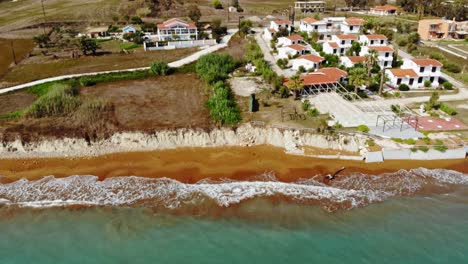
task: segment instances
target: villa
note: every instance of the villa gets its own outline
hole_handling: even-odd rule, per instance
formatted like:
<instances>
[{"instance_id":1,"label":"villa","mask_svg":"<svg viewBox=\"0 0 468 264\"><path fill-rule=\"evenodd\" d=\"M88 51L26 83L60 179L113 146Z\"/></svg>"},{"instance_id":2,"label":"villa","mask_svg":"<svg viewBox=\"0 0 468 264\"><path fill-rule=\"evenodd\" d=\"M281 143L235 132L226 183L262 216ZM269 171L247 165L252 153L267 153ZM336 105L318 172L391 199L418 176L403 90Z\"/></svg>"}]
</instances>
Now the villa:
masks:
<instances>
[{"instance_id":1,"label":"villa","mask_svg":"<svg viewBox=\"0 0 468 264\"><path fill-rule=\"evenodd\" d=\"M344 56L340 57L340 65L342 65L348 68L354 67L356 64L360 63L364 63L365 61L365 57L363 56Z\"/></svg>"},{"instance_id":2,"label":"villa","mask_svg":"<svg viewBox=\"0 0 468 264\"><path fill-rule=\"evenodd\" d=\"M392 86L397 87L401 84L406 84L412 89L423 88L426 81L431 81L431 87L435 87L439 86L439 79L441 75L441 67L443 66L439 61L432 59L405 59L403 64L400 69L393 69L389 70L387 75L390 80L389 82Z\"/></svg>"},{"instance_id":3,"label":"villa","mask_svg":"<svg viewBox=\"0 0 468 264\"><path fill-rule=\"evenodd\" d=\"M264 33L264 38L267 40L271 40L275 34L282 30L286 30L289 32L291 32L293 28L291 21L287 20L275 20L270 22L270 26L269 28L265 28Z\"/></svg>"},{"instance_id":4,"label":"villa","mask_svg":"<svg viewBox=\"0 0 468 264\"><path fill-rule=\"evenodd\" d=\"M294 6L297 11L297 12L306 13L324 12L326 3L325 1L312 1L304 0L300 0L295 2L295 6Z\"/></svg>"},{"instance_id":5,"label":"villa","mask_svg":"<svg viewBox=\"0 0 468 264\"><path fill-rule=\"evenodd\" d=\"M359 42L364 45L367 46L384 46L388 45L388 39L385 35L379 34L373 34L371 35L361 35L359 38Z\"/></svg>"},{"instance_id":6,"label":"villa","mask_svg":"<svg viewBox=\"0 0 468 264\"><path fill-rule=\"evenodd\" d=\"M324 43L323 47L323 51L327 54L343 54L347 52L351 47L353 42L358 41L358 36L354 35L348 35L342 34L340 35L334 35L331 37L331 41L327 42Z\"/></svg>"},{"instance_id":7,"label":"villa","mask_svg":"<svg viewBox=\"0 0 468 264\"><path fill-rule=\"evenodd\" d=\"M286 46L278 48L278 58L282 58L280 59L287 58L297 56L305 55L309 49L305 46L297 44L293 44L293 45Z\"/></svg>"},{"instance_id":8,"label":"villa","mask_svg":"<svg viewBox=\"0 0 468 264\"><path fill-rule=\"evenodd\" d=\"M391 68L392 66L393 57L394 49L390 46L366 46L362 47L360 55L364 56L371 53L369 51L373 50L377 52L378 56L378 64L380 68Z\"/></svg>"},{"instance_id":9,"label":"villa","mask_svg":"<svg viewBox=\"0 0 468 264\"><path fill-rule=\"evenodd\" d=\"M362 27L364 23L364 20L359 18L332 17L328 17L321 20L317 20L310 17L308 17L301 20L299 24L299 31L306 32L310 35L313 31L319 33L321 38L327 37L327 38L337 34L358 34L362 31Z\"/></svg>"},{"instance_id":10,"label":"villa","mask_svg":"<svg viewBox=\"0 0 468 264\"><path fill-rule=\"evenodd\" d=\"M126 26L122 29L122 33L125 34L136 33L137 29L133 26L132 25L128 25Z\"/></svg>"},{"instance_id":11,"label":"villa","mask_svg":"<svg viewBox=\"0 0 468 264\"><path fill-rule=\"evenodd\" d=\"M427 40L450 39L465 39L468 34L468 21L464 21L458 22L450 20L442 19L428 19L424 20L420 20L418 26L418 32L422 40Z\"/></svg>"},{"instance_id":12,"label":"villa","mask_svg":"<svg viewBox=\"0 0 468 264\"><path fill-rule=\"evenodd\" d=\"M159 40L163 41L172 40L190 40L198 38L198 30L195 24L191 23L178 19L171 19L157 25L157 33Z\"/></svg>"},{"instance_id":13,"label":"villa","mask_svg":"<svg viewBox=\"0 0 468 264\"><path fill-rule=\"evenodd\" d=\"M303 43L303 38L300 36L296 34L294 35L289 36L285 37L282 37L278 38L277 46L288 46L296 44L300 44Z\"/></svg>"},{"instance_id":14,"label":"villa","mask_svg":"<svg viewBox=\"0 0 468 264\"><path fill-rule=\"evenodd\" d=\"M301 20L299 25L299 29L301 32L305 32L309 34L309 36L312 32L316 32L322 36L322 37L328 34L327 25L328 24L324 21L320 20L320 21L313 18L308 17Z\"/></svg>"},{"instance_id":15,"label":"villa","mask_svg":"<svg viewBox=\"0 0 468 264\"><path fill-rule=\"evenodd\" d=\"M397 11L397 7L390 5L385 5L381 6L376 6L375 8L371 9L369 13L371 14L384 16L395 15L396 15Z\"/></svg>"},{"instance_id":16,"label":"villa","mask_svg":"<svg viewBox=\"0 0 468 264\"><path fill-rule=\"evenodd\" d=\"M304 55L290 61L292 65L292 69L296 71L302 66L307 71L313 70L317 70L325 60L324 58L319 56L313 55Z\"/></svg>"},{"instance_id":17,"label":"villa","mask_svg":"<svg viewBox=\"0 0 468 264\"><path fill-rule=\"evenodd\" d=\"M341 32L344 34L359 34L361 31L362 27L364 23L364 20L359 18L347 18L343 23L341 26Z\"/></svg>"}]
</instances>

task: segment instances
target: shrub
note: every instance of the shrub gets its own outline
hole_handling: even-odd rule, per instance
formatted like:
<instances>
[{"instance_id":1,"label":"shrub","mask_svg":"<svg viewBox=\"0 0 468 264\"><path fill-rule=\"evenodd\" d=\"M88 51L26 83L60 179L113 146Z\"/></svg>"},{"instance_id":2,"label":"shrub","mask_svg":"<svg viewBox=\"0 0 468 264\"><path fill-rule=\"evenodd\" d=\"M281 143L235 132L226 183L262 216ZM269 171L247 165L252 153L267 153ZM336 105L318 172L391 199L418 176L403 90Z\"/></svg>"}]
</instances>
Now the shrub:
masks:
<instances>
[{"instance_id":1,"label":"shrub","mask_svg":"<svg viewBox=\"0 0 468 264\"><path fill-rule=\"evenodd\" d=\"M281 69L285 69L287 67L288 63L288 59L284 58L285 59L278 59L277 64Z\"/></svg>"},{"instance_id":2,"label":"shrub","mask_svg":"<svg viewBox=\"0 0 468 264\"><path fill-rule=\"evenodd\" d=\"M444 82L443 85L444 89L449 90L453 90L453 84L449 82Z\"/></svg>"},{"instance_id":3,"label":"shrub","mask_svg":"<svg viewBox=\"0 0 468 264\"><path fill-rule=\"evenodd\" d=\"M166 62L160 61L155 61L157 62L153 62L150 67L150 70L154 75L159 76L163 76L168 74L170 70L170 68Z\"/></svg>"},{"instance_id":4,"label":"shrub","mask_svg":"<svg viewBox=\"0 0 468 264\"><path fill-rule=\"evenodd\" d=\"M371 147L375 146L375 141L371 139L369 140L367 140L366 143L369 147Z\"/></svg>"},{"instance_id":5,"label":"shrub","mask_svg":"<svg viewBox=\"0 0 468 264\"><path fill-rule=\"evenodd\" d=\"M445 152L448 148L446 145L442 144L437 144L439 145L435 145L434 148L434 149L441 152Z\"/></svg>"},{"instance_id":6,"label":"shrub","mask_svg":"<svg viewBox=\"0 0 468 264\"><path fill-rule=\"evenodd\" d=\"M220 81L213 85L212 89L212 93L210 97L207 102L207 106L210 112L210 117L217 123L222 124L226 124L231 125L236 124L241 121L241 116L240 111L235 101L230 88L224 82Z\"/></svg>"},{"instance_id":7,"label":"shrub","mask_svg":"<svg viewBox=\"0 0 468 264\"><path fill-rule=\"evenodd\" d=\"M429 56L430 58L441 61L444 60L445 60L445 58L442 54L435 52L431 52Z\"/></svg>"},{"instance_id":8,"label":"shrub","mask_svg":"<svg viewBox=\"0 0 468 264\"><path fill-rule=\"evenodd\" d=\"M432 82L430 80L426 80L425 82L424 80L424 87L428 88L429 87L431 86Z\"/></svg>"},{"instance_id":9,"label":"shrub","mask_svg":"<svg viewBox=\"0 0 468 264\"><path fill-rule=\"evenodd\" d=\"M24 115L27 117L39 118L53 116L64 116L74 111L81 103L80 99L75 96L77 96L75 88L62 84L57 84L50 88L48 93L40 97L31 105L26 109Z\"/></svg>"},{"instance_id":10,"label":"shrub","mask_svg":"<svg viewBox=\"0 0 468 264\"><path fill-rule=\"evenodd\" d=\"M457 64L450 62L448 62L444 64L444 68L448 71L454 73L460 73L461 71L461 67Z\"/></svg>"},{"instance_id":11,"label":"shrub","mask_svg":"<svg viewBox=\"0 0 468 264\"><path fill-rule=\"evenodd\" d=\"M441 110L447 114L452 116L457 114L457 111L453 108L449 107L448 105L442 104L441 104L439 108Z\"/></svg>"},{"instance_id":12,"label":"shrub","mask_svg":"<svg viewBox=\"0 0 468 264\"><path fill-rule=\"evenodd\" d=\"M399 86L399 90L402 91L409 91L410 89L408 85L404 84L400 84Z\"/></svg>"},{"instance_id":13,"label":"shrub","mask_svg":"<svg viewBox=\"0 0 468 264\"><path fill-rule=\"evenodd\" d=\"M309 110L311 105L310 106L310 101L308 100L306 100L302 102L302 107L303 111L307 111Z\"/></svg>"},{"instance_id":14,"label":"shrub","mask_svg":"<svg viewBox=\"0 0 468 264\"><path fill-rule=\"evenodd\" d=\"M401 110L400 106L398 105L393 105L392 103L391 108L392 112L397 113L395 114L400 114Z\"/></svg>"},{"instance_id":15,"label":"shrub","mask_svg":"<svg viewBox=\"0 0 468 264\"><path fill-rule=\"evenodd\" d=\"M399 45L397 46L403 47L407 45L408 43L409 42L405 39L400 39L397 44Z\"/></svg>"},{"instance_id":16,"label":"shrub","mask_svg":"<svg viewBox=\"0 0 468 264\"><path fill-rule=\"evenodd\" d=\"M211 84L219 81L223 81L228 78L228 74L235 69L235 63L233 59L230 55L226 54L206 54L208 55L201 56L198 60L196 66L196 71L200 78L206 82Z\"/></svg>"},{"instance_id":17,"label":"shrub","mask_svg":"<svg viewBox=\"0 0 468 264\"><path fill-rule=\"evenodd\" d=\"M319 115L320 114L317 108L310 108L309 110L308 108L307 114L308 116L315 117Z\"/></svg>"},{"instance_id":18,"label":"shrub","mask_svg":"<svg viewBox=\"0 0 468 264\"><path fill-rule=\"evenodd\" d=\"M423 152L428 152L429 151L429 147L425 146L419 146L418 149L419 150Z\"/></svg>"},{"instance_id":19,"label":"shrub","mask_svg":"<svg viewBox=\"0 0 468 264\"><path fill-rule=\"evenodd\" d=\"M359 125L357 128L357 130L361 132L367 133L371 130L370 129L368 126L364 125Z\"/></svg>"},{"instance_id":20,"label":"shrub","mask_svg":"<svg viewBox=\"0 0 468 264\"><path fill-rule=\"evenodd\" d=\"M96 84L95 80L91 77L84 76L79 78L79 82L81 86L92 86Z\"/></svg>"}]
</instances>

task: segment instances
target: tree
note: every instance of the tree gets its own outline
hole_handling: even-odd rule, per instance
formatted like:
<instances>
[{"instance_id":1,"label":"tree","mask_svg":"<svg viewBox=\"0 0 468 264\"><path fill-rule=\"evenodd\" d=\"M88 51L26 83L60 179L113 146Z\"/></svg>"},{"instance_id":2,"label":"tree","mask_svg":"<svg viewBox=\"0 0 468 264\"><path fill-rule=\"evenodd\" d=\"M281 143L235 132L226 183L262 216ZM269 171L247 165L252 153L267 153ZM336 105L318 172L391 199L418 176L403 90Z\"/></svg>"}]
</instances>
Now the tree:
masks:
<instances>
[{"instance_id":1,"label":"tree","mask_svg":"<svg viewBox=\"0 0 468 264\"><path fill-rule=\"evenodd\" d=\"M377 51L373 50L371 50L368 52L370 53L365 56L365 63L367 70L367 76L369 84L370 86L371 74L372 68L377 64L378 60L378 55Z\"/></svg>"},{"instance_id":2,"label":"tree","mask_svg":"<svg viewBox=\"0 0 468 264\"><path fill-rule=\"evenodd\" d=\"M351 48L347 51L347 55L349 56L353 56L354 55L359 56L359 55L361 51L361 44L359 42L355 41L354 43L353 41Z\"/></svg>"},{"instance_id":3,"label":"tree","mask_svg":"<svg viewBox=\"0 0 468 264\"><path fill-rule=\"evenodd\" d=\"M218 0L214 0L212 4L213 8L218 9L223 9L223 7L220 1Z\"/></svg>"},{"instance_id":4,"label":"tree","mask_svg":"<svg viewBox=\"0 0 468 264\"><path fill-rule=\"evenodd\" d=\"M204 55L197 60L196 67L196 71L200 78L206 82L211 84L219 81L223 81L228 78L228 74L234 70L236 65L233 59L230 55L226 54L219 54L214 53L210 54Z\"/></svg>"},{"instance_id":5,"label":"tree","mask_svg":"<svg viewBox=\"0 0 468 264\"><path fill-rule=\"evenodd\" d=\"M349 84L353 85L355 88L355 93L359 92L358 91L358 88L365 84L366 82L366 70L362 68L352 68L349 73L349 78L348 76L349 82Z\"/></svg>"},{"instance_id":6,"label":"tree","mask_svg":"<svg viewBox=\"0 0 468 264\"><path fill-rule=\"evenodd\" d=\"M239 28L240 32L244 35L247 35L249 33L250 29L253 25L252 21L248 20L244 20L240 21L240 30Z\"/></svg>"},{"instance_id":7,"label":"tree","mask_svg":"<svg viewBox=\"0 0 468 264\"><path fill-rule=\"evenodd\" d=\"M42 48L47 46L50 40L49 36L45 34L41 34L39 35L34 37L33 40L40 48Z\"/></svg>"},{"instance_id":8,"label":"tree","mask_svg":"<svg viewBox=\"0 0 468 264\"><path fill-rule=\"evenodd\" d=\"M92 52L93 56L94 55L96 54L96 50L100 48L95 39L88 38L86 37L82 37L80 40L79 44L82 51L83 51L84 55L87 55L87 52Z\"/></svg>"},{"instance_id":9,"label":"tree","mask_svg":"<svg viewBox=\"0 0 468 264\"><path fill-rule=\"evenodd\" d=\"M197 5L196 5L193 4L188 7L188 11L187 15L193 22L198 23L202 15L200 10Z\"/></svg>"},{"instance_id":10,"label":"tree","mask_svg":"<svg viewBox=\"0 0 468 264\"><path fill-rule=\"evenodd\" d=\"M433 109L437 109L440 105L439 101L438 103L439 98L439 94L437 92L433 92L428 102L426 103L425 107L426 111L429 111Z\"/></svg>"},{"instance_id":11,"label":"tree","mask_svg":"<svg viewBox=\"0 0 468 264\"><path fill-rule=\"evenodd\" d=\"M134 24L143 24L143 22L141 18L137 16L135 16L131 18L131 22Z\"/></svg>"},{"instance_id":12,"label":"tree","mask_svg":"<svg viewBox=\"0 0 468 264\"><path fill-rule=\"evenodd\" d=\"M293 91L294 91L295 97L296 98L300 97L299 96L299 92L304 88L304 84L302 79L300 75L296 74L295 75L290 78L290 79L286 84L287 88Z\"/></svg>"}]
</instances>

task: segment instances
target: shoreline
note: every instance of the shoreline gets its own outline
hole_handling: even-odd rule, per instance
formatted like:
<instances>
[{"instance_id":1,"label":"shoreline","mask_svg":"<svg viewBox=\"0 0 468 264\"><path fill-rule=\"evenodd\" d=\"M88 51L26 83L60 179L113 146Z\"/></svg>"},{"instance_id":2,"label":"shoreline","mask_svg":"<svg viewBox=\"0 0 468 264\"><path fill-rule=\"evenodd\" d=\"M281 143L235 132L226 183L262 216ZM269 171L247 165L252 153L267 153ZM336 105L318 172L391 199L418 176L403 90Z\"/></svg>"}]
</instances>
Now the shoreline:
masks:
<instances>
[{"instance_id":1,"label":"shoreline","mask_svg":"<svg viewBox=\"0 0 468 264\"><path fill-rule=\"evenodd\" d=\"M48 176L53 176L60 178L76 175L91 175L98 176L101 181L107 178L123 176L133 176L153 178L170 178L185 183L196 183L203 179L220 180L225 179L254 181L262 178L274 176L280 182L292 182L302 179L335 172L342 167L347 167L341 175L348 175L352 173L360 173L374 175L418 168L423 167L429 169L445 169L468 173L468 159L459 160L415 161L398 160L386 161L382 163L366 163L362 161L323 159L285 153L283 148L264 145L259 146L241 147L181 148L147 151L115 153L91 157L29 158L0 159L0 177L0 182L7 183L21 179L36 180Z\"/></svg>"}]
</instances>

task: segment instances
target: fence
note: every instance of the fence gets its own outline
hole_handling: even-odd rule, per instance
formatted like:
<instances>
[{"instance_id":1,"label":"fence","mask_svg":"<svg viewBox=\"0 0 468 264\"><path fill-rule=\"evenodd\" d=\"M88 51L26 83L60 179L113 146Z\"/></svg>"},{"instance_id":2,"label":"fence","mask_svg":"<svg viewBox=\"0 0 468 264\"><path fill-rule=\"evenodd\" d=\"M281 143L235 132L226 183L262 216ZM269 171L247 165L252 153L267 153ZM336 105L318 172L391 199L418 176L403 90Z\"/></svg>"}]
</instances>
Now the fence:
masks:
<instances>
[{"instance_id":1,"label":"fence","mask_svg":"<svg viewBox=\"0 0 468 264\"><path fill-rule=\"evenodd\" d=\"M210 39L208 40L202 40L180 41L174 41L168 42L161 45L157 42L153 43L157 46L148 46L146 42L144 42L144 47L145 51L162 50L166 50L184 48L198 47L205 46L212 46L217 44L215 39Z\"/></svg>"}]
</instances>

